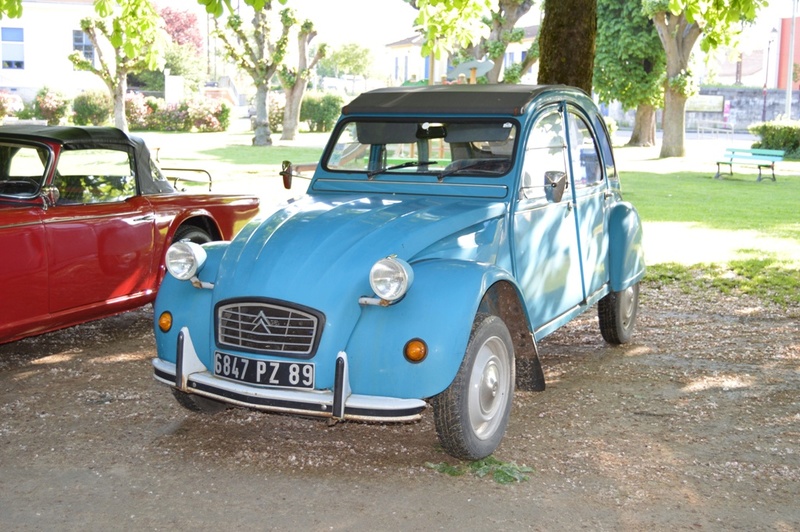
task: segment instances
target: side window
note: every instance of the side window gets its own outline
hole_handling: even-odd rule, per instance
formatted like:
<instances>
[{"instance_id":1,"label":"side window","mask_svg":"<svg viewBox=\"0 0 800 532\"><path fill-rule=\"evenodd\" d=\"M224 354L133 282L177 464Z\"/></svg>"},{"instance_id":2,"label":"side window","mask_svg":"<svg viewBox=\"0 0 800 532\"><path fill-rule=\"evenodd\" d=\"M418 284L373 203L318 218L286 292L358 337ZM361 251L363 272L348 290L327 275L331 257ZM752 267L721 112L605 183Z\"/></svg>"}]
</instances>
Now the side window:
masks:
<instances>
[{"instance_id":1,"label":"side window","mask_svg":"<svg viewBox=\"0 0 800 532\"><path fill-rule=\"evenodd\" d=\"M86 150L66 150L61 153L56 170L55 184L59 190L60 195L59 204L79 204L120 202L136 195L136 184L130 156L126 151L103 149L88 149Z\"/></svg>"},{"instance_id":2,"label":"side window","mask_svg":"<svg viewBox=\"0 0 800 532\"><path fill-rule=\"evenodd\" d=\"M2 41L2 69L24 69L24 41L22 28L13 28L5 27L0 30L0 37Z\"/></svg>"},{"instance_id":3,"label":"side window","mask_svg":"<svg viewBox=\"0 0 800 532\"><path fill-rule=\"evenodd\" d=\"M545 197L545 185L551 182L555 175L566 175L566 150L565 133L562 115L556 108L542 116L537 120L529 136L526 146L522 171L522 180L521 184L523 197L528 198Z\"/></svg>"},{"instance_id":4,"label":"side window","mask_svg":"<svg viewBox=\"0 0 800 532\"><path fill-rule=\"evenodd\" d=\"M568 114L570 138L570 153L571 165L574 176L574 182L576 187L592 185L602 181L603 177L602 163L595 140L590 129L584 120L571 110Z\"/></svg>"}]
</instances>

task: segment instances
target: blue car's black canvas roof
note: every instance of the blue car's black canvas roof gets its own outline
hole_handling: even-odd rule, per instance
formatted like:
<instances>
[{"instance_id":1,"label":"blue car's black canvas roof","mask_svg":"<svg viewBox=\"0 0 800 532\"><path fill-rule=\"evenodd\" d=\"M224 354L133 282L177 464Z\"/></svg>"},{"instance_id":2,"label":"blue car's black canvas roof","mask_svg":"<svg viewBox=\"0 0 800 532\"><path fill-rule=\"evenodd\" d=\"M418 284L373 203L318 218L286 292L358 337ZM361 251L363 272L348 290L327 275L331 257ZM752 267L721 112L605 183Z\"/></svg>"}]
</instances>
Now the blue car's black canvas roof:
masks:
<instances>
[{"instance_id":1,"label":"blue car's black canvas roof","mask_svg":"<svg viewBox=\"0 0 800 532\"><path fill-rule=\"evenodd\" d=\"M487 115L494 114L521 115L524 109L537 95L550 91L565 91L582 94L578 89L564 86L542 86L493 84L491 85L447 85L413 86L379 89L363 93L343 108L343 114L385 114L389 111L393 114L458 114L462 113Z\"/></svg>"}]
</instances>

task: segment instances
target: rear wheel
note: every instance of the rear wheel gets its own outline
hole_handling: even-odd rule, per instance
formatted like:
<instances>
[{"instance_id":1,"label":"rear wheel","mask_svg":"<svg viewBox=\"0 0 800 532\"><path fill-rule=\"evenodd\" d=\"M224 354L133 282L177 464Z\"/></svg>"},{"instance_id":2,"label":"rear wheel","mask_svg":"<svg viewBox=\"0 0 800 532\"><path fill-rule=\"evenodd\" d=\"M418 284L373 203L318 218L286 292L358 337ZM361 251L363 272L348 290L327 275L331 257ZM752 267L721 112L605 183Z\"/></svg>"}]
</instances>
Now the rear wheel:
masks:
<instances>
[{"instance_id":1,"label":"rear wheel","mask_svg":"<svg viewBox=\"0 0 800 532\"><path fill-rule=\"evenodd\" d=\"M172 392L177 402L183 407L193 412L208 414L214 414L225 410L229 407L227 404L211 399L195 394L191 394L183 392L173 387Z\"/></svg>"},{"instance_id":2,"label":"rear wheel","mask_svg":"<svg viewBox=\"0 0 800 532\"><path fill-rule=\"evenodd\" d=\"M455 378L448 388L432 400L436 430L442 447L450 454L458 458L470 460L480 459L492 454L499 445L505 433L511 408L514 389L514 351L510 333L502 320L496 316L480 314L475 319L464 359Z\"/></svg>"},{"instance_id":3,"label":"rear wheel","mask_svg":"<svg viewBox=\"0 0 800 532\"><path fill-rule=\"evenodd\" d=\"M176 230L173 240L173 242L188 241L198 244L204 244L212 241L212 237L204 230L194 226L187 225L183 225Z\"/></svg>"},{"instance_id":4,"label":"rear wheel","mask_svg":"<svg viewBox=\"0 0 800 532\"><path fill-rule=\"evenodd\" d=\"M639 283L637 283L622 291L609 293L599 301L598 306L599 323L602 336L609 344L623 344L629 342L632 335L638 310Z\"/></svg>"}]
</instances>

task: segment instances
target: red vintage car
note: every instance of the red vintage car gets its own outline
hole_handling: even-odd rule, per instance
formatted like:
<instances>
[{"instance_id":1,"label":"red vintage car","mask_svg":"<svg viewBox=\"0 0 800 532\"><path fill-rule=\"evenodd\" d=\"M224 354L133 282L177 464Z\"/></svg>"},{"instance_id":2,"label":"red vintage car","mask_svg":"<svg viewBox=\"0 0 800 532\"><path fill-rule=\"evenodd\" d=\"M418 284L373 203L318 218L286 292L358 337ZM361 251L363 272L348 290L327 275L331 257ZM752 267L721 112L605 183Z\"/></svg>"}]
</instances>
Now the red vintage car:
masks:
<instances>
[{"instance_id":1,"label":"red vintage car","mask_svg":"<svg viewBox=\"0 0 800 532\"><path fill-rule=\"evenodd\" d=\"M178 193L152 159L144 141L114 128L13 125L0 127L0 335L0 344L136 308L153 301L165 272L164 254L171 243L185 239L200 243L216 240L230 240L259 210L259 198L248 195L190 194Z\"/></svg>"}]
</instances>

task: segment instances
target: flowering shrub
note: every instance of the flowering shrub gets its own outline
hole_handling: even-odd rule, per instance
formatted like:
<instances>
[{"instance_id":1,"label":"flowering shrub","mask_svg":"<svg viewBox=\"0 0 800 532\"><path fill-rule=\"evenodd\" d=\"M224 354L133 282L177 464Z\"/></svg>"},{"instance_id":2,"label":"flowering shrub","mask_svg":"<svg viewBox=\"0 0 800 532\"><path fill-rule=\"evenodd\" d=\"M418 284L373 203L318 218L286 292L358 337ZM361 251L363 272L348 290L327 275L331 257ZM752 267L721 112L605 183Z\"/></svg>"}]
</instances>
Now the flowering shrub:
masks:
<instances>
[{"instance_id":1,"label":"flowering shrub","mask_svg":"<svg viewBox=\"0 0 800 532\"><path fill-rule=\"evenodd\" d=\"M4 91L0 91L0 121L7 116L11 116L21 111L24 107L22 100L18 95L9 93Z\"/></svg>"},{"instance_id":2,"label":"flowering shrub","mask_svg":"<svg viewBox=\"0 0 800 532\"><path fill-rule=\"evenodd\" d=\"M135 94L126 96L126 112L129 128L133 130L174 131L186 132L191 131L205 132L226 130L230 124L230 109L226 104L213 100L196 100L174 104L166 104L165 100Z\"/></svg>"},{"instance_id":3,"label":"flowering shrub","mask_svg":"<svg viewBox=\"0 0 800 532\"><path fill-rule=\"evenodd\" d=\"M187 111L193 128L198 131L203 132L224 131L230 126L230 109L225 103L218 100L195 100L187 104Z\"/></svg>"},{"instance_id":4,"label":"flowering shrub","mask_svg":"<svg viewBox=\"0 0 800 532\"><path fill-rule=\"evenodd\" d=\"M75 97L73 104L73 121L78 125L102 125L108 122L113 112L113 102L110 95L104 91L87 91Z\"/></svg>"},{"instance_id":5,"label":"flowering shrub","mask_svg":"<svg viewBox=\"0 0 800 532\"><path fill-rule=\"evenodd\" d=\"M70 101L57 92L44 87L38 93L34 101L34 105L36 116L46 120L49 125L58 125L62 119L66 118L70 110Z\"/></svg>"},{"instance_id":6,"label":"flowering shrub","mask_svg":"<svg viewBox=\"0 0 800 532\"><path fill-rule=\"evenodd\" d=\"M134 93L127 93L125 99L125 112L128 125L130 130L140 130L147 129L147 117L152 112L152 108L148 104L145 98L142 94Z\"/></svg>"}]
</instances>

